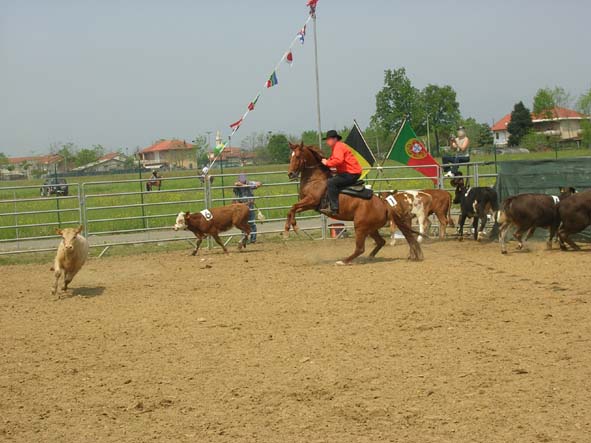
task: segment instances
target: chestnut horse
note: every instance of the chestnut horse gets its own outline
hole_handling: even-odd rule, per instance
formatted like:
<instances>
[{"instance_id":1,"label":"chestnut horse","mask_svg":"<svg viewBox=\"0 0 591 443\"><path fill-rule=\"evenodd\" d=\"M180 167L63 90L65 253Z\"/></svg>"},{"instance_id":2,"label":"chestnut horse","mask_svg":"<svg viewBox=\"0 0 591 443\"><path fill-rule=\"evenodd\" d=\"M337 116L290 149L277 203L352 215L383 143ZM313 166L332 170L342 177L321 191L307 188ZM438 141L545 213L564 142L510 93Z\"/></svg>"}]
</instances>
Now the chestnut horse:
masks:
<instances>
[{"instance_id":1,"label":"chestnut horse","mask_svg":"<svg viewBox=\"0 0 591 443\"><path fill-rule=\"evenodd\" d=\"M375 195L369 200L363 199L341 194L339 198L340 207L339 214L333 218L343 221L354 221L356 240L356 247L354 253L339 264L348 264L365 252L365 241L368 236L375 240L377 246L370 252L370 257L374 257L386 243L380 234L379 229L385 226L390 220L394 221L409 243L410 249L410 259L417 261L423 259L423 254L420 246L407 220L403 219L400 214ZM319 210L322 201L327 189L327 183L331 173L330 169L323 165L321 161L324 157L321 151L316 147L290 143L291 157L288 173L290 180L300 179L299 201L289 211L285 227L286 235L292 227L297 232L298 228L295 218L297 213L309 210Z\"/></svg>"}]
</instances>

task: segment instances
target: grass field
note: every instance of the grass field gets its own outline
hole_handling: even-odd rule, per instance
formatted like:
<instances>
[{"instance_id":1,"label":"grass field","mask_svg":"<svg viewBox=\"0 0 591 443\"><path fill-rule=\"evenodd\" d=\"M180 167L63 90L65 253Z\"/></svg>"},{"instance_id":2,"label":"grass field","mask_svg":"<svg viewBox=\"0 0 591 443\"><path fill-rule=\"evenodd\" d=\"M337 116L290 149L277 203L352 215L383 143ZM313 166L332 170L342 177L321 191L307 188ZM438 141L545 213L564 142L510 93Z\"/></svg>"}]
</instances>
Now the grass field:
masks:
<instances>
[{"instance_id":1,"label":"grass field","mask_svg":"<svg viewBox=\"0 0 591 443\"><path fill-rule=\"evenodd\" d=\"M39 188L43 180L0 182L0 241L21 238L52 236L56 226L72 226L81 222L78 192L85 196L88 232L95 234L161 228L171 226L177 213L183 210L199 211L206 207L204 187L196 176L196 171L174 171L166 174L161 192L144 193L144 183L139 183L137 174L69 178L70 188L70 198L40 198ZM257 205L268 220L283 218L288 209L296 200L297 183L289 183L284 173L287 169L286 164L225 170L225 178L216 177L212 190L213 207L232 202L232 185L239 172L246 172L250 180L256 180L264 183L264 187L257 191ZM431 182L410 169L387 169L381 181L373 182L374 189L416 189L433 187ZM498 161L533 159L555 159L555 152L540 153L500 155ZM559 158L589 156L589 149L560 151ZM479 175L495 174L495 164L486 164L479 167ZM472 162L494 162L493 155L472 155ZM494 176L480 179L480 185L494 185ZM373 171L368 178L371 183L377 175ZM387 179L405 179L396 183ZM34 224L42 224L42 226L29 226Z\"/></svg>"}]
</instances>

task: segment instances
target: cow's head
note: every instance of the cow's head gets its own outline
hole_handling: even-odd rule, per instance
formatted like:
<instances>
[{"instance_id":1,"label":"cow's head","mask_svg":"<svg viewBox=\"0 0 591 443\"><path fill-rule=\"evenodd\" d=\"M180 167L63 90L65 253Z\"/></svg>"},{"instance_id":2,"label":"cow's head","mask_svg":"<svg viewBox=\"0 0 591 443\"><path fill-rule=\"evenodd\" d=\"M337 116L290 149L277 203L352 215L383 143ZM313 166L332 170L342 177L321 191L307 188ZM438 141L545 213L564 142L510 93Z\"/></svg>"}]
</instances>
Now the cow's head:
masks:
<instances>
[{"instance_id":1,"label":"cow's head","mask_svg":"<svg viewBox=\"0 0 591 443\"><path fill-rule=\"evenodd\" d=\"M66 251L70 251L74 250L78 240L78 236L83 230L83 226L79 226L78 228L56 229L56 234L60 235Z\"/></svg>"},{"instance_id":2,"label":"cow's head","mask_svg":"<svg viewBox=\"0 0 591 443\"><path fill-rule=\"evenodd\" d=\"M570 196L577 193L576 189L573 187L562 187L560 188L560 192L559 199L561 200Z\"/></svg>"},{"instance_id":3,"label":"cow's head","mask_svg":"<svg viewBox=\"0 0 591 443\"><path fill-rule=\"evenodd\" d=\"M187 228L187 222L190 216L190 212L186 211L188 212L180 212L177 216L175 224L173 228L175 231L188 229Z\"/></svg>"},{"instance_id":4,"label":"cow's head","mask_svg":"<svg viewBox=\"0 0 591 443\"><path fill-rule=\"evenodd\" d=\"M463 177L461 172L458 172L454 178L450 182L451 185L455 187L455 194L453 202L455 204L460 204L462 197L466 191L466 185Z\"/></svg>"}]
</instances>

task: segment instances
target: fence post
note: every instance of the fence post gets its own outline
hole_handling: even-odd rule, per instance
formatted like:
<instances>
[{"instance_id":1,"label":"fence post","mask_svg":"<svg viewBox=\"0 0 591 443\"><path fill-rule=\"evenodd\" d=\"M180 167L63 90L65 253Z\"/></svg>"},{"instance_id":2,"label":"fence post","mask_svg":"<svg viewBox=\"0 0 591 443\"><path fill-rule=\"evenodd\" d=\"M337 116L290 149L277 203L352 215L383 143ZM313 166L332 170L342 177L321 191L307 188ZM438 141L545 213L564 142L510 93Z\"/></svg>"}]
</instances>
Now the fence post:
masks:
<instances>
[{"instance_id":1,"label":"fence post","mask_svg":"<svg viewBox=\"0 0 591 443\"><path fill-rule=\"evenodd\" d=\"M212 192L209 171L204 176L204 184L203 182L204 191L205 209L210 209L212 205ZM207 248L210 249L212 248L212 244L210 236L207 236Z\"/></svg>"},{"instance_id":2,"label":"fence post","mask_svg":"<svg viewBox=\"0 0 591 443\"><path fill-rule=\"evenodd\" d=\"M479 186L479 165L480 164L476 163L473 165L474 169L474 186L477 187Z\"/></svg>"},{"instance_id":3,"label":"fence post","mask_svg":"<svg viewBox=\"0 0 591 443\"><path fill-rule=\"evenodd\" d=\"M321 232L322 240L326 240L327 236L327 219L326 215L322 214L321 215Z\"/></svg>"},{"instance_id":4,"label":"fence post","mask_svg":"<svg viewBox=\"0 0 591 443\"><path fill-rule=\"evenodd\" d=\"M85 190L85 183L83 183L81 187L79 184L79 204L81 224L84 226L84 232L87 237L89 236L90 232L89 233L87 212L85 195L86 191Z\"/></svg>"},{"instance_id":5,"label":"fence post","mask_svg":"<svg viewBox=\"0 0 591 443\"><path fill-rule=\"evenodd\" d=\"M437 185L439 190L444 189L445 185L444 184L444 179L442 170L441 166L438 166L437 169Z\"/></svg>"}]
</instances>

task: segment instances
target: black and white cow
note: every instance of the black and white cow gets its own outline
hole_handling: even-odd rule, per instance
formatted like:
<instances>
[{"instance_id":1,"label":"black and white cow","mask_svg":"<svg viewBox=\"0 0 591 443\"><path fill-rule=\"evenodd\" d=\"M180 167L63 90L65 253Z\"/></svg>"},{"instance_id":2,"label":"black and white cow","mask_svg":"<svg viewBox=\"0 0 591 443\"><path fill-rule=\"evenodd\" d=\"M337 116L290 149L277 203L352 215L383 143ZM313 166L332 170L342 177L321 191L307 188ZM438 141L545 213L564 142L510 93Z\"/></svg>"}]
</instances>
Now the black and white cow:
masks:
<instances>
[{"instance_id":1,"label":"black and white cow","mask_svg":"<svg viewBox=\"0 0 591 443\"><path fill-rule=\"evenodd\" d=\"M459 227L458 232L460 241L463 241L463 230L465 222L467 218L473 218L474 239L478 241L483 239L485 232L485 228L487 221L487 215L491 214L495 221L495 226L494 230L496 231L498 227L497 221L497 214L499 210L499 206L497 193L493 188L487 187L476 187L472 188L465 185L464 179L460 177L456 177L450 182L456 189L453 204L460 204L461 212L459 220ZM478 223L480 219L480 229L478 229Z\"/></svg>"}]
</instances>

